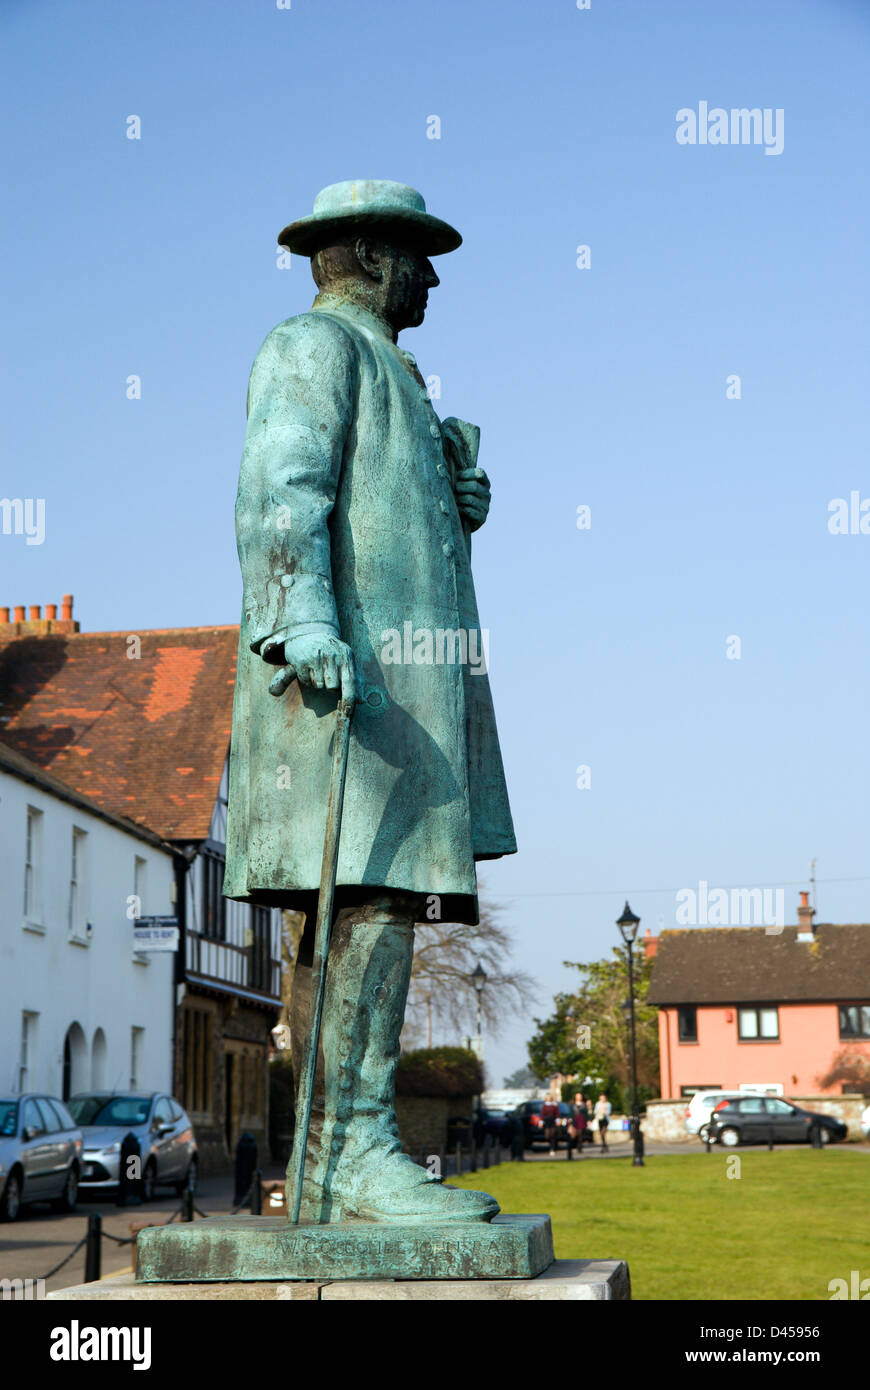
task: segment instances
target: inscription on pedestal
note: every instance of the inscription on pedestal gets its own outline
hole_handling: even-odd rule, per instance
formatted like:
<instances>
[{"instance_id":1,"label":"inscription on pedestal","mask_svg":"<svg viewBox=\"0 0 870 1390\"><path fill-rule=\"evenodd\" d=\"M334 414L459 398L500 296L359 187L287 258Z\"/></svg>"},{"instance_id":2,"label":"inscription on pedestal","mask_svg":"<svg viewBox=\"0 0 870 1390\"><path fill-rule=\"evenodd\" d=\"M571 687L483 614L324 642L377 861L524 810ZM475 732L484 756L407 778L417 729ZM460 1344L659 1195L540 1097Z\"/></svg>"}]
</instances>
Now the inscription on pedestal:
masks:
<instances>
[{"instance_id":1,"label":"inscription on pedestal","mask_svg":"<svg viewBox=\"0 0 870 1390\"><path fill-rule=\"evenodd\" d=\"M244 1217L212 1218L187 1224L148 1228L140 1233L137 1244L137 1280L144 1282L215 1282L310 1279L525 1279L537 1277L554 1259L550 1217L501 1215L491 1222L457 1222L439 1225L398 1225L393 1228L363 1222L291 1226L282 1218Z\"/></svg>"}]
</instances>

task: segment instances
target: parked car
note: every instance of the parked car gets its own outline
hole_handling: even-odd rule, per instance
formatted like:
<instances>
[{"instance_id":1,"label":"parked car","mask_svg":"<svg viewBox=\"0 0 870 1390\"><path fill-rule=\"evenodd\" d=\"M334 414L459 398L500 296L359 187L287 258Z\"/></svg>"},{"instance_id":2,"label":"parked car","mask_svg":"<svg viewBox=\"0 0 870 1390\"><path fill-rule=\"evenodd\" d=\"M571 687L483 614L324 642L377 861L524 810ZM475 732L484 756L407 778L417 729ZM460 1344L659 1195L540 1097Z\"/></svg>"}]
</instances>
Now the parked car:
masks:
<instances>
[{"instance_id":1,"label":"parked car","mask_svg":"<svg viewBox=\"0 0 870 1390\"><path fill-rule=\"evenodd\" d=\"M710 1118L711 1134L714 1141L730 1148L742 1143L779 1142L812 1142L816 1131L822 1144L845 1140L848 1132L846 1125L833 1117L801 1108L791 1102L777 1097L745 1095L738 1099L726 1098L715 1107Z\"/></svg>"},{"instance_id":2,"label":"parked car","mask_svg":"<svg viewBox=\"0 0 870 1390\"><path fill-rule=\"evenodd\" d=\"M82 1132L64 1104L54 1097L32 1094L24 1094L17 1097L0 1099L0 1221L16 1221L23 1204L46 1200L51 1201L59 1211L75 1210L82 1158Z\"/></svg>"},{"instance_id":3,"label":"parked car","mask_svg":"<svg viewBox=\"0 0 870 1390\"><path fill-rule=\"evenodd\" d=\"M859 1123L865 1138L870 1138L870 1103L861 1114Z\"/></svg>"},{"instance_id":4,"label":"parked car","mask_svg":"<svg viewBox=\"0 0 870 1390\"><path fill-rule=\"evenodd\" d=\"M180 1104L166 1093L124 1094L104 1092L87 1092L71 1097L69 1108L81 1127L84 1138L81 1181L82 1190L117 1187L120 1181L121 1145L130 1133L138 1141L141 1160L141 1195L143 1201L151 1201L158 1186L173 1186L179 1195L196 1184L198 1157L193 1124Z\"/></svg>"},{"instance_id":5,"label":"parked car","mask_svg":"<svg viewBox=\"0 0 870 1390\"><path fill-rule=\"evenodd\" d=\"M546 1143L544 1132L544 1124L540 1113L544 1102L540 1100L529 1100L521 1103L513 1113L522 1123L526 1149L532 1149L535 1143ZM556 1121L556 1145L563 1142L567 1145L571 1142L567 1131L572 1117L572 1107L564 1102L559 1102L559 1112Z\"/></svg>"},{"instance_id":6,"label":"parked car","mask_svg":"<svg viewBox=\"0 0 870 1390\"><path fill-rule=\"evenodd\" d=\"M504 1146L510 1142L510 1135L512 1128L512 1120L511 1113L504 1109L483 1109L480 1114L477 1130L479 1139L484 1140L490 1135L494 1143Z\"/></svg>"},{"instance_id":7,"label":"parked car","mask_svg":"<svg viewBox=\"0 0 870 1390\"><path fill-rule=\"evenodd\" d=\"M738 1091L730 1091L720 1088L719 1089L698 1091L693 1094L685 1111L685 1123L687 1132L691 1135L696 1135L706 1143L710 1116L715 1106L725 1099L739 1099L746 1093Z\"/></svg>"}]
</instances>

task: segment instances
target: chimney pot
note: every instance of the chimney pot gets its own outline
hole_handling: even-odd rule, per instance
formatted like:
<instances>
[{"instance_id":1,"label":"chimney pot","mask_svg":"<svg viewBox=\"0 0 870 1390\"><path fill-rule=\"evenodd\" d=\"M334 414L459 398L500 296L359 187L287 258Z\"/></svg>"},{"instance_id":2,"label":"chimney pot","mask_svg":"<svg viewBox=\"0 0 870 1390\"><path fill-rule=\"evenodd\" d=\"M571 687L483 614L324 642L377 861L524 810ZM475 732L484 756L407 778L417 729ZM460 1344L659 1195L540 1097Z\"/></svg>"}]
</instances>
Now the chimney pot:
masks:
<instances>
[{"instance_id":1,"label":"chimney pot","mask_svg":"<svg viewBox=\"0 0 870 1390\"><path fill-rule=\"evenodd\" d=\"M813 940L815 931L814 926L815 909L809 906L809 891L800 891L801 903L797 910L798 922L798 940Z\"/></svg>"},{"instance_id":2,"label":"chimney pot","mask_svg":"<svg viewBox=\"0 0 870 1390\"><path fill-rule=\"evenodd\" d=\"M30 621L39 621L41 618L41 605L30 605L29 618Z\"/></svg>"},{"instance_id":3,"label":"chimney pot","mask_svg":"<svg viewBox=\"0 0 870 1390\"><path fill-rule=\"evenodd\" d=\"M23 605L16 605L14 608L14 622L23 622L25 619L25 609Z\"/></svg>"},{"instance_id":4,"label":"chimney pot","mask_svg":"<svg viewBox=\"0 0 870 1390\"><path fill-rule=\"evenodd\" d=\"M47 620L56 620L57 614L57 604L47 604L45 610L45 615Z\"/></svg>"},{"instance_id":5,"label":"chimney pot","mask_svg":"<svg viewBox=\"0 0 870 1390\"><path fill-rule=\"evenodd\" d=\"M70 593L62 597L62 609L61 616L63 620L71 620L73 613L73 597Z\"/></svg>"},{"instance_id":6,"label":"chimney pot","mask_svg":"<svg viewBox=\"0 0 870 1390\"><path fill-rule=\"evenodd\" d=\"M9 623L10 619L10 611L9 607L2 607L0 610L0 624Z\"/></svg>"}]
</instances>

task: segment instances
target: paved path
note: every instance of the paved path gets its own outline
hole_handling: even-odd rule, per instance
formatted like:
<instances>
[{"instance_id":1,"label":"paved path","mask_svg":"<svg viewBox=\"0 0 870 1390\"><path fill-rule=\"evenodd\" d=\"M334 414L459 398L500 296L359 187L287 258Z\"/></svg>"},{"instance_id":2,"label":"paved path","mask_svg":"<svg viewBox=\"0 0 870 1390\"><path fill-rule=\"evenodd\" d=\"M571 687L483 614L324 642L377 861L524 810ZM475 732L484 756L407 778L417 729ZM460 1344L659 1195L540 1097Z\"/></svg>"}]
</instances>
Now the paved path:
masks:
<instances>
[{"instance_id":1,"label":"paved path","mask_svg":"<svg viewBox=\"0 0 870 1390\"><path fill-rule=\"evenodd\" d=\"M59 1263L86 1233L88 1213L99 1212L103 1218L103 1230L119 1237L130 1237L130 1223L162 1223L178 1210L180 1202L173 1192L161 1189L154 1201L145 1205L133 1200L121 1210L113 1202L82 1194L75 1213L58 1216L45 1203L24 1207L17 1222L0 1225L0 1278L14 1279L39 1278ZM232 1209L233 1178L226 1175L201 1179L196 1194L196 1205L207 1214L226 1214ZM46 1292L83 1282L85 1267L85 1251L83 1247L46 1284ZM102 1274L128 1271L131 1266L131 1247L119 1246L104 1238L102 1242ZM271 1164L264 1172L264 1178L269 1180L283 1177L283 1169Z\"/></svg>"}]
</instances>

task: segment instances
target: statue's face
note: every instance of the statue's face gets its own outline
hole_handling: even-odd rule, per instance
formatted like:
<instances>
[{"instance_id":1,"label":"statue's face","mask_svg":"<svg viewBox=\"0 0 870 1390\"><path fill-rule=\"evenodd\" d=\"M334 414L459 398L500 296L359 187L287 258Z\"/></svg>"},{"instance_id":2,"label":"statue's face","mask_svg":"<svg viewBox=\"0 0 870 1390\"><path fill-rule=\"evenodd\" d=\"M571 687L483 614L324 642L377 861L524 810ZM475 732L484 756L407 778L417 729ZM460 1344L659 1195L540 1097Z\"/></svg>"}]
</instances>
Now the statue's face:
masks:
<instances>
[{"instance_id":1,"label":"statue's face","mask_svg":"<svg viewBox=\"0 0 870 1390\"><path fill-rule=\"evenodd\" d=\"M429 258L413 248L383 245L381 257L382 276L380 287L382 294L382 313L397 333L403 329L421 325L426 311L429 290L440 283Z\"/></svg>"},{"instance_id":2,"label":"statue's face","mask_svg":"<svg viewBox=\"0 0 870 1390\"><path fill-rule=\"evenodd\" d=\"M419 326L423 322L429 290L440 283L430 260L414 247L365 237L350 237L318 251L311 268L319 289L352 299L387 322L396 336L404 328Z\"/></svg>"}]
</instances>

